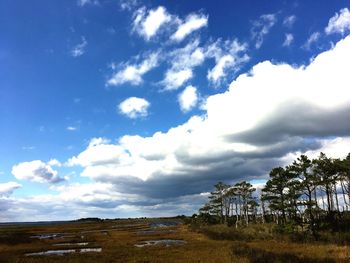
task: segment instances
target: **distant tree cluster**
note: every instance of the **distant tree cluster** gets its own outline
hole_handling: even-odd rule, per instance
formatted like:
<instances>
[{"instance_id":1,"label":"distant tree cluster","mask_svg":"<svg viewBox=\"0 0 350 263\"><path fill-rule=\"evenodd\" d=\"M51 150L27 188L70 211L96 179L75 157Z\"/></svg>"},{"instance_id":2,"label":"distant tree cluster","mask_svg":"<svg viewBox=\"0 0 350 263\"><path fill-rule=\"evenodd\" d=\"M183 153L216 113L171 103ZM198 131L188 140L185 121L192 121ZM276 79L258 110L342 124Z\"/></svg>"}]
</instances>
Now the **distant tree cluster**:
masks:
<instances>
[{"instance_id":1,"label":"distant tree cluster","mask_svg":"<svg viewBox=\"0 0 350 263\"><path fill-rule=\"evenodd\" d=\"M209 201L199 211L199 216L208 223L217 221L223 223L229 223L233 224L237 227L241 225L247 225L251 222L274 222L278 225L284 225L289 224L298 227L306 227L314 236L322 225L329 223L335 224L341 219L342 215L350 209L350 154L344 159L335 159L327 157L324 153L321 153L317 159L310 160L306 155L302 155L296 159L293 163L285 167L277 167L272 169L270 173L270 178L258 194L255 188L248 182L244 181L231 185L220 182L215 185L215 190L209 195Z\"/></svg>"}]
</instances>

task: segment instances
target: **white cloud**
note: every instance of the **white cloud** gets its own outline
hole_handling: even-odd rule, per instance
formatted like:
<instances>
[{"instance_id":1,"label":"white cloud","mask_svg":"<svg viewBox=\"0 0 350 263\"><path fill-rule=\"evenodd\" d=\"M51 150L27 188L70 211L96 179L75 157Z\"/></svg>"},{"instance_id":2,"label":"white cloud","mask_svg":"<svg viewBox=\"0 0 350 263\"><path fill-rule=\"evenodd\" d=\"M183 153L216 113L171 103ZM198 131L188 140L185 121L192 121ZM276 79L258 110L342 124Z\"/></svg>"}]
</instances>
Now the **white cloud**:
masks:
<instances>
[{"instance_id":1,"label":"white cloud","mask_svg":"<svg viewBox=\"0 0 350 263\"><path fill-rule=\"evenodd\" d=\"M185 21L180 23L180 24L177 30L170 38L175 41L181 41L187 36L193 32L200 29L201 28L207 26L208 22L208 17L204 15L192 14L191 14L187 16Z\"/></svg>"},{"instance_id":2,"label":"white cloud","mask_svg":"<svg viewBox=\"0 0 350 263\"><path fill-rule=\"evenodd\" d=\"M130 11L134 8L139 4L137 0L120 0L120 6L122 10L126 10Z\"/></svg>"},{"instance_id":3,"label":"white cloud","mask_svg":"<svg viewBox=\"0 0 350 263\"><path fill-rule=\"evenodd\" d=\"M175 71L181 70L184 69L191 69L202 64L204 62L205 58L204 50L203 48L199 46L199 41L197 38L196 40L189 42L186 46L182 48L178 48L172 51L171 51L167 54L169 58L168 60L171 62L171 68Z\"/></svg>"},{"instance_id":4,"label":"white cloud","mask_svg":"<svg viewBox=\"0 0 350 263\"><path fill-rule=\"evenodd\" d=\"M350 137L336 137L338 138L328 139L321 139L320 141L321 147L315 150L309 150L303 153L304 152L297 151L299 152L290 153L285 157L287 161L288 159L289 164L302 154L303 154L307 155L310 159L314 159L319 157L321 151L322 152L325 153L328 157L344 159L350 152Z\"/></svg>"},{"instance_id":5,"label":"white cloud","mask_svg":"<svg viewBox=\"0 0 350 263\"><path fill-rule=\"evenodd\" d=\"M73 57L77 57L82 56L85 52L86 47L88 43L87 42L84 36L83 35L81 43L77 44L76 46L71 49L71 54Z\"/></svg>"},{"instance_id":6,"label":"white cloud","mask_svg":"<svg viewBox=\"0 0 350 263\"><path fill-rule=\"evenodd\" d=\"M162 82L165 88L163 89L168 90L172 90L177 89L187 82L187 81L193 77L193 74L191 69L183 69L178 71L172 70L168 70L166 73L165 78Z\"/></svg>"},{"instance_id":7,"label":"white cloud","mask_svg":"<svg viewBox=\"0 0 350 263\"><path fill-rule=\"evenodd\" d=\"M17 189L22 187L23 186L15 182L8 182L6 183L0 183L0 196L2 196L11 195L13 191Z\"/></svg>"},{"instance_id":8,"label":"white cloud","mask_svg":"<svg viewBox=\"0 0 350 263\"><path fill-rule=\"evenodd\" d=\"M344 33L350 30L350 12L348 8L344 8L339 11L339 15L337 12L332 18L331 17L326 28L325 29L326 34L339 33L343 35L344 35Z\"/></svg>"},{"instance_id":9,"label":"white cloud","mask_svg":"<svg viewBox=\"0 0 350 263\"><path fill-rule=\"evenodd\" d=\"M99 5L99 1L97 0L78 0L77 3L78 5L82 7L86 5Z\"/></svg>"},{"instance_id":10,"label":"white cloud","mask_svg":"<svg viewBox=\"0 0 350 263\"><path fill-rule=\"evenodd\" d=\"M287 47L291 45L294 40L294 38L293 34L288 33L286 34L285 35L285 39L282 46Z\"/></svg>"},{"instance_id":11,"label":"white cloud","mask_svg":"<svg viewBox=\"0 0 350 263\"><path fill-rule=\"evenodd\" d=\"M25 151L29 150L33 150L37 147L33 146L22 146L22 150L26 150Z\"/></svg>"},{"instance_id":12,"label":"white cloud","mask_svg":"<svg viewBox=\"0 0 350 263\"><path fill-rule=\"evenodd\" d=\"M121 114L125 115L130 118L134 119L147 116L148 114L148 109L150 105L150 103L146 100L142 98L132 97L130 97L119 104L118 108Z\"/></svg>"},{"instance_id":13,"label":"white cloud","mask_svg":"<svg viewBox=\"0 0 350 263\"><path fill-rule=\"evenodd\" d=\"M261 15L259 19L253 22L253 26L251 30L252 39L255 41L255 48L258 49L262 46L265 37L270 31L277 21L277 18L275 14L263 14L265 15Z\"/></svg>"},{"instance_id":14,"label":"white cloud","mask_svg":"<svg viewBox=\"0 0 350 263\"><path fill-rule=\"evenodd\" d=\"M47 163L45 163L39 160L35 160L33 161L27 162L23 162L13 166L12 170L12 174L19 180L27 180L35 182L44 183L57 183L63 181L64 179L58 176L58 172L57 171L52 169L51 165ZM52 164L52 159L51 162Z\"/></svg>"},{"instance_id":15,"label":"white cloud","mask_svg":"<svg viewBox=\"0 0 350 263\"><path fill-rule=\"evenodd\" d=\"M319 39L321 35L319 32L315 32L313 33L312 33L303 46L303 48L308 49L310 49L313 43L317 42Z\"/></svg>"},{"instance_id":16,"label":"white cloud","mask_svg":"<svg viewBox=\"0 0 350 263\"><path fill-rule=\"evenodd\" d=\"M66 129L66 130L71 131L76 131L77 129L77 127L72 126L68 126Z\"/></svg>"},{"instance_id":17,"label":"white cloud","mask_svg":"<svg viewBox=\"0 0 350 263\"><path fill-rule=\"evenodd\" d=\"M234 63L234 58L230 55L223 55L218 61L214 68L208 71L207 77L209 81L216 83L218 80L224 76L225 76L225 69L233 65Z\"/></svg>"},{"instance_id":18,"label":"white cloud","mask_svg":"<svg viewBox=\"0 0 350 263\"><path fill-rule=\"evenodd\" d=\"M133 27L136 32L147 40L149 40L156 35L159 30L161 26L171 21L171 17L167 12L165 8L161 6L160 6L155 9L152 9L146 12L146 10L144 7L137 10L134 15Z\"/></svg>"},{"instance_id":19,"label":"white cloud","mask_svg":"<svg viewBox=\"0 0 350 263\"><path fill-rule=\"evenodd\" d=\"M122 65L122 69L114 73L111 78L108 79L106 83L107 86L114 86L121 85L127 83L129 83L133 85L137 85L141 84L143 80L142 76L154 68L157 67L159 58L159 54L160 53L156 52L149 55L139 64L130 65L129 63Z\"/></svg>"},{"instance_id":20,"label":"white cloud","mask_svg":"<svg viewBox=\"0 0 350 263\"><path fill-rule=\"evenodd\" d=\"M185 47L176 49L172 51L167 54L167 61L169 61L171 65L170 69L166 71L164 79L161 83L164 87L165 90L172 90L176 89L180 87L193 77L193 68L199 66L204 63L205 58L204 49L201 47L199 47L199 40L197 39L190 42Z\"/></svg>"},{"instance_id":21,"label":"white cloud","mask_svg":"<svg viewBox=\"0 0 350 263\"><path fill-rule=\"evenodd\" d=\"M296 17L295 15L290 15L292 16L285 17L285 19L283 21L283 25L289 28L291 28L294 24L295 23L297 18Z\"/></svg>"},{"instance_id":22,"label":"white cloud","mask_svg":"<svg viewBox=\"0 0 350 263\"><path fill-rule=\"evenodd\" d=\"M50 166L54 166L61 167L62 164L56 159L51 159L47 164Z\"/></svg>"},{"instance_id":23,"label":"white cloud","mask_svg":"<svg viewBox=\"0 0 350 263\"><path fill-rule=\"evenodd\" d=\"M180 107L183 112L187 112L197 105L198 99L197 88L196 88L192 86L187 86L183 92L179 94L178 99L180 106Z\"/></svg>"},{"instance_id":24,"label":"white cloud","mask_svg":"<svg viewBox=\"0 0 350 263\"><path fill-rule=\"evenodd\" d=\"M332 156L344 157L350 146L350 123L346 121L350 118L350 91L348 87L348 68L350 68L350 36L339 42L330 50L317 55L308 65L297 67L284 64L274 64L269 61L262 62L254 66L251 71L241 75L232 83L227 91L208 97L205 104L206 115L192 117L186 122L164 131L159 131L150 136L126 135L114 142L101 138L93 138L85 150L67 161L72 165L81 165L84 171L80 174L95 180L90 185L76 184L56 188L59 192L58 196L48 195L22 199L0 198L0 207L2 220L25 214L31 220L69 219L97 215L101 217L112 216L173 215L183 211L193 212L203 201L201 193L209 191L214 183L220 180L230 183L240 180L266 178L271 168L283 164L289 156L299 153L317 153L321 150ZM24 173L32 170L32 164L21 169ZM39 166L48 165L40 161ZM66 203L70 204L68 209Z\"/></svg>"},{"instance_id":25,"label":"white cloud","mask_svg":"<svg viewBox=\"0 0 350 263\"><path fill-rule=\"evenodd\" d=\"M52 187L58 194L22 198L0 197L1 220L12 221L16 218L38 220L71 219L92 216L107 217L173 215L182 213L191 214L203 203L206 196L200 193L210 191L214 183L220 180L230 183L240 180L265 179L272 167L288 164L301 153L305 153L314 158L322 151L333 157L345 157L350 148L350 123L346 121L350 118L350 92L348 88L348 69L350 65L350 36L335 45L331 50L321 53L312 60L309 65L295 67L285 64L273 64L267 61L255 65L250 72L241 75L232 83L227 91L208 97L205 104L206 115L192 117L186 122L162 132L155 132L152 136L125 135L115 142L100 138L93 138L83 152L69 159L68 164L82 166L83 170L81 175L93 179L94 183L84 184L74 184ZM28 175L36 167L43 167L47 174L46 165L56 163L52 161L46 164L40 161L33 161L39 164L30 162L19 170ZM0 183L0 190L7 195L19 185L13 183L5 187ZM23 177L32 179L33 175Z\"/></svg>"},{"instance_id":26,"label":"white cloud","mask_svg":"<svg viewBox=\"0 0 350 263\"><path fill-rule=\"evenodd\" d=\"M91 165L101 165L106 164L112 162L118 162L118 158L120 158L126 154L121 147L109 144L110 142L109 140L102 138L92 138L86 150L77 156L72 158L67 161L67 166L71 166L78 165L85 167Z\"/></svg>"},{"instance_id":27,"label":"white cloud","mask_svg":"<svg viewBox=\"0 0 350 263\"><path fill-rule=\"evenodd\" d=\"M229 72L234 72L238 70L243 63L249 60L249 56L245 53L247 49L247 46L244 42L243 44L237 41L236 39L223 41L220 39L215 42L207 47L206 56L210 58L215 58L216 64L212 69L208 71L207 75L207 79L213 84L217 86L225 79Z\"/></svg>"},{"instance_id":28,"label":"white cloud","mask_svg":"<svg viewBox=\"0 0 350 263\"><path fill-rule=\"evenodd\" d=\"M209 184L220 179L233 180L265 176L272 167L279 164L287 153L299 151L317 150L322 147L322 139L337 134L349 135L350 124L344 120L350 118L350 92L348 88L348 68L350 68L350 36L335 45L332 50L319 54L309 65L296 68L286 64L273 64L267 61L255 65L250 72L241 75L232 83L227 91L208 97L205 104L206 115L194 116L184 124L172 128L165 132L157 132L148 137L134 136L123 136L117 143L103 145L110 154L103 155L104 150L100 146L90 147L76 157L84 168L82 175L100 181L113 183L117 187L147 195L176 195L171 189L181 189L181 193L199 191L198 183ZM160 193L153 190L165 189Z\"/></svg>"},{"instance_id":29,"label":"white cloud","mask_svg":"<svg viewBox=\"0 0 350 263\"><path fill-rule=\"evenodd\" d=\"M110 142L110 140L105 138L99 137L95 137L97 138L92 138L89 143L88 146L89 147L91 147L103 144L109 144Z\"/></svg>"},{"instance_id":30,"label":"white cloud","mask_svg":"<svg viewBox=\"0 0 350 263\"><path fill-rule=\"evenodd\" d=\"M162 200L160 205L159 199L145 198L139 195L134 195L116 191L115 186L108 183L98 183L94 183L80 184L81 183L51 187L60 193L53 195L39 195L31 197L22 198L18 197L14 198L5 196L0 198L1 222L25 221L70 220L89 217L112 218L123 218L147 216L147 217L172 216L183 214L190 215L200 207L207 199L207 195L203 194L190 195Z\"/></svg>"}]
</instances>

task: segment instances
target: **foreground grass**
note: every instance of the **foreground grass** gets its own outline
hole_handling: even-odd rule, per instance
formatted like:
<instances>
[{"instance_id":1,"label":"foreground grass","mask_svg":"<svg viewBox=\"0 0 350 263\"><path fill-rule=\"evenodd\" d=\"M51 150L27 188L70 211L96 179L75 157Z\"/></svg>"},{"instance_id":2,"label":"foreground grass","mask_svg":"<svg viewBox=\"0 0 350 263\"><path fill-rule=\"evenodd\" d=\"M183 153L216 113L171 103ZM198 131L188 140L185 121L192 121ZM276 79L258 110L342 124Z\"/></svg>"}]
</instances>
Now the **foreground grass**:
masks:
<instances>
[{"instance_id":1,"label":"foreground grass","mask_svg":"<svg viewBox=\"0 0 350 263\"><path fill-rule=\"evenodd\" d=\"M326 244L306 244L294 243L287 240L274 241L268 228L260 227L239 232L234 229L219 225L208 227L204 229L193 231L188 225L181 225L165 228L150 235L140 231L150 230L149 220L119 220L117 221L76 223L50 226L9 226L0 228L0 262L63 262L67 263L74 262L209 262L236 262L240 263L261 262L350 262L350 250L348 246L341 246ZM64 242L83 242L89 242L88 247L102 247L102 253L71 254L62 256L41 256L27 257L23 254L53 249L53 243ZM186 245L172 246L151 246L138 248L133 246L141 241L159 239L178 239L186 241ZM64 233L72 233L72 237L61 240L41 240L30 238L30 236L43 233ZM254 238L258 235L263 238Z\"/></svg>"}]
</instances>

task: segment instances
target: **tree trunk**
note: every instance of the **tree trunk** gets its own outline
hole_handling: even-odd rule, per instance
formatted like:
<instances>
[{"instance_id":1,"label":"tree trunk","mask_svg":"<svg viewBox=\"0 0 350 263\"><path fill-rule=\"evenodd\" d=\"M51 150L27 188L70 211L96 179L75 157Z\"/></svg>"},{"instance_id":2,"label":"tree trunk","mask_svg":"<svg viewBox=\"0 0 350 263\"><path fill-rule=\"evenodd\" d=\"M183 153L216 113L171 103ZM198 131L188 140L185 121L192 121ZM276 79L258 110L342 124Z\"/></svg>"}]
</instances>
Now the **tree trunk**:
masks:
<instances>
[{"instance_id":1,"label":"tree trunk","mask_svg":"<svg viewBox=\"0 0 350 263\"><path fill-rule=\"evenodd\" d=\"M341 183L342 194L345 206L346 211L348 211L348 203L346 199L345 191L344 187L344 183L342 180Z\"/></svg>"},{"instance_id":2,"label":"tree trunk","mask_svg":"<svg viewBox=\"0 0 350 263\"><path fill-rule=\"evenodd\" d=\"M338 213L340 211L339 208L339 201L338 200L337 187L335 182L334 186L335 196L337 209Z\"/></svg>"}]
</instances>

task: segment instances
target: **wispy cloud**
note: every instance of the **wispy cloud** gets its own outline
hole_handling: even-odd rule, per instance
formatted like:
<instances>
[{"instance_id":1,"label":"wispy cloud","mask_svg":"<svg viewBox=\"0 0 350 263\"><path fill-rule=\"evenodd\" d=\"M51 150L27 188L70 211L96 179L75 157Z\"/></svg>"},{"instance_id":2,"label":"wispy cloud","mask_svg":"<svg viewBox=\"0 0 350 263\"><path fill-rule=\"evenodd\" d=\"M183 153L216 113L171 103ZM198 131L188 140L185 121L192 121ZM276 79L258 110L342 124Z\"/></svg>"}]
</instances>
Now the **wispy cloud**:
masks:
<instances>
[{"instance_id":1,"label":"wispy cloud","mask_svg":"<svg viewBox=\"0 0 350 263\"><path fill-rule=\"evenodd\" d=\"M207 26L208 22L208 16L207 16L200 14L191 14L186 17L185 21L181 21L179 26L177 30L170 38L175 41L181 41L187 36L193 32L200 29L201 28Z\"/></svg>"},{"instance_id":2,"label":"wispy cloud","mask_svg":"<svg viewBox=\"0 0 350 263\"><path fill-rule=\"evenodd\" d=\"M81 7L88 5L98 5L100 4L98 0L78 0L77 2L78 6L82 6Z\"/></svg>"},{"instance_id":3,"label":"wispy cloud","mask_svg":"<svg viewBox=\"0 0 350 263\"><path fill-rule=\"evenodd\" d=\"M287 47L291 45L294 40L294 38L293 34L289 33L288 33L286 34L285 35L285 39L282 45L282 46Z\"/></svg>"},{"instance_id":4,"label":"wispy cloud","mask_svg":"<svg viewBox=\"0 0 350 263\"><path fill-rule=\"evenodd\" d=\"M76 131L77 129L77 127L72 126L68 126L66 129L66 130L71 131Z\"/></svg>"},{"instance_id":5,"label":"wispy cloud","mask_svg":"<svg viewBox=\"0 0 350 263\"><path fill-rule=\"evenodd\" d=\"M164 86L164 90L173 90L177 89L183 85L189 80L193 77L193 69L198 66L202 65L205 59L205 52L203 48L199 46L199 39L190 42L184 47L175 49L172 51L168 52L167 57L168 57L167 61L169 61L170 67L166 72L163 81L160 82Z\"/></svg>"},{"instance_id":6,"label":"wispy cloud","mask_svg":"<svg viewBox=\"0 0 350 263\"><path fill-rule=\"evenodd\" d=\"M177 89L183 85L190 79L194 76L193 75L192 69L188 68L184 69L178 70L171 69L166 72L164 80L161 82L164 87L165 90L173 90Z\"/></svg>"},{"instance_id":7,"label":"wispy cloud","mask_svg":"<svg viewBox=\"0 0 350 263\"><path fill-rule=\"evenodd\" d=\"M8 182L6 183L0 183L0 197L2 196L11 195L13 191L22 187L22 185L15 182Z\"/></svg>"},{"instance_id":8,"label":"wispy cloud","mask_svg":"<svg viewBox=\"0 0 350 263\"><path fill-rule=\"evenodd\" d=\"M258 20L253 21L253 25L251 29L251 36L253 41L255 41L255 48L258 49L262 46L265 37L270 31L277 21L277 17L276 14L265 14L260 16Z\"/></svg>"},{"instance_id":9,"label":"wispy cloud","mask_svg":"<svg viewBox=\"0 0 350 263\"><path fill-rule=\"evenodd\" d=\"M130 64L130 62L121 65L121 69L116 72L107 80L106 85L109 86L115 86L120 85L125 83L129 83L133 85L137 85L141 84L143 80L142 76L152 69L158 66L159 54L160 53L156 52L148 55L141 63L137 64Z\"/></svg>"},{"instance_id":10,"label":"wispy cloud","mask_svg":"<svg viewBox=\"0 0 350 263\"><path fill-rule=\"evenodd\" d=\"M139 5L138 1L136 0L121 0L119 1L120 5L120 6L122 10L126 10L130 11L132 10Z\"/></svg>"},{"instance_id":11,"label":"wispy cloud","mask_svg":"<svg viewBox=\"0 0 350 263\"><path fill-rule=\"evenodd\" d=\"M71 52L70 52L73 57L77 57L82 56L85 52L86 47L88 43L87 42L84 36L81 39L81 43L78 44L71 49Z\"/></svg>"},{"instance_id":12,"label":"wispy cloud","mask_svg":"<svg viewBox=\"0 0 350 263\"><path fill-rule=\"evenodd\" d=\"M22 146L22 150L28 151L33 150L37 147L33 146Z\"/></svg>"},{"instance_id":13,"label":"wispy cloud","mask_svg":"<svg viewBox=\"0 0 350 263\"><path fill-rule=\"evenodd\" d=\"M208 81L216 87L221 84L226 77L229 72L234 72L238 70L242 64L248 61L250 57L246 54L247 48L247 43L241 43L236 39L223 41L220 39L215 42L207 47L206 56L210 58L214 58L216 63L212 69L208 70L207 77Z\"/></svg>"},{"instance_id":14,"label":"wispy cloud","mask_svg":"<svg viewBox=\"0 0 350 263\"><path fill-rule=\"evenodd\" d=\"M298 18L294 15L290 15L290 16L285 17L283 21L283 25L289 28L292 28L297 19Z\"/></svg>"},{"instance_id":15,"label":"wispy cloud","mask_svg":"<svg viewBox=\"0 0 350 263\"><path fill-rule=\"evenodd\" d=\"M314 34L313 32L302 47L305 49L309 50L313 44L317 42L319 39L321 35L319 32L314 32Z\"/></svg>"}]
</instances>

